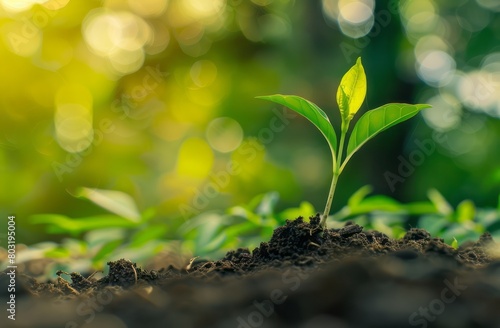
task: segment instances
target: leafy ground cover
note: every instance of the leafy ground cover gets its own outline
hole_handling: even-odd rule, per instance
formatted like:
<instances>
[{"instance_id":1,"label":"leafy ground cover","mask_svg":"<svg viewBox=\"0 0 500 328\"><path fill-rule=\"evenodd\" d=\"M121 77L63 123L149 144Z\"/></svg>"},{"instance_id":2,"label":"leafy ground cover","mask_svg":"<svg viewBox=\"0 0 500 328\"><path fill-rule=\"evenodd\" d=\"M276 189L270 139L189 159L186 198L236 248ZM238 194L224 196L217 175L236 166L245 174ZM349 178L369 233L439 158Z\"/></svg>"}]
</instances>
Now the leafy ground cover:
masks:
<instances>
[{"instance_id":1,"label":"leafy ground cover","mask_svg":"<svg viewBox=\"0 0 500 328\"><path fill-rule=\"evenodd\" d=\"M312 205L305 201L295 208L278 209L279 195L275 192L259 195L246 204L237 205L222 211L205 212L185 222L180 222L175 233L170 233L163 222L151 216L155 209L139 211L130 196L119 192L93 189L80 195L100 206L107 211L95 216L75 218L60 215L48 214L32 216L31 222L40 226L50 233L69 235L60 242L45 242L18 248L20 269L36 277L50 278L59 270L66 271L91 272L104 269L107 262L122 258L130 258L148 267L158 267L158 258L172 258L172 254L177 254L181 258L176 263L194 256L211 259L221 258L228 250L240 248L255 248L263 241L270 239L275 228L284 224L288 218L305 217L316 211ZM349 220L369 230L377 230L393 238L401 238L412 227L425 229L435 236L456 247L468 241L478 239L481 234L487 231L496 239L500 238L500 208L476 208L470 200L464 200L454 209L437 190L430 190L426 201L401 203L386 195L371 195L372 187L364 186L350 196L345 206L331 216L329 224L330 228L340 228ZM125 211L139 213L139 219L131 220L121 214ZM109 208L108 203L117 204L116 195L120 199L129 199L119 207ZM92 199L85 196L94 194Z\"/></svg>"}]
</instances>

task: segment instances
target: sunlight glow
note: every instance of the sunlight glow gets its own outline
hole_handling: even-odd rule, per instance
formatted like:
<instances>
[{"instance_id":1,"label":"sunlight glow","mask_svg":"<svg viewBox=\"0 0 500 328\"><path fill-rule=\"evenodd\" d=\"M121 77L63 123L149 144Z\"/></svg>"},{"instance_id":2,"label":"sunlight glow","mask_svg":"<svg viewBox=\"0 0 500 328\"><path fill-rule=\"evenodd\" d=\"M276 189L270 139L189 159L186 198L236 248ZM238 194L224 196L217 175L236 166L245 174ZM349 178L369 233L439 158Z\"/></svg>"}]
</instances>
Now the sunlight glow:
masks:
<instances>
[{"instance_id":1,"label":"sunlight glow","mask_svg":"<svg viewBox=\"0 0 500 328\"><path fill-rule=\"evenodd\" d=\"M465 105L474 110L485 112L494 117L500 117L500 82L500 71L495 72L491 72L484 70L477 70L464 74L457 85L457 94Z\"/></svg>"},{"instance_id":2,"label":"sunlight glow","mask_svg":"<svg viewBox=\"0 0 500 328\"><path fill-rule=\"evenodd\" d=\"M12 12L19 12L31 9L32 6L36 4L42 4L47 2L50 0L0 0L0 3L3 8L7 11Z\"/></svg>"},{"instance_id":3,"label":"sunlight glow","mask_svg":"<svg viewBox=\"0 0 500 328\"><path fill-rule=\"evenodd\" d=\"M162 15L166 11L169 1L170 0L128 0L128 3L131 9L138 14L144 17L156 17Z\"/></svg>"},{"instance_id":4,"label":"sunlight glow","mask_svg":"<svg viewBox=\"0 0 500 328\"><path fill-rule=\"evenodd\" d=\"M83 86L74 84L61 87L57 93L55 101L56 109L54 117L54 122L57 141L62 148L68 152L73 153L77 153L85 150L93 143L93 130L92 123L93 119L92 100L92 94Z\"/></svg>"},{"instance_id":5,"label":"sunlight glow","mask_svg":"<svg viewBox=\"0 0 500 328\"><path fill-rule=\"evenodd\" d=\"M209 174L212 168L214 161L214 155L210 147L204 139L192 137L183 142L178 155L176 169L178 175L191 178L200 179L206 178Z\"/></svg>"},{"instance_id":6,"label":"sunlight glow","mask_svg":"<svg viewBox=\"0 0 500 328\"><path fill-rule=\"evenodd\" d=\"M208 124L206 132L206 136L209 143L211 147L218 151L223 153L227 153L232 151L239 147L243 139L243 131L239 123L235 120L231 118L227 117L220 117L213 120Z\"/></svg>"},{"instance_id":7,"label":"sunlight glow","mask_svg":"<svg viewBox=\"0 0 500 328\"><path fill-rule=\"evenodd\" d=\"M191 78L197 87L205 87L210 85L216 80L217 76L217 67L212 61L206 60L201 60L194 63L191 68L190 73Z\"/></svg>"},{"instance_id":8,"label":"sunlight glow","mask_svg":"<svg viewBox=\"0 0 500 328\"><path fill-rule=\"evenodd\" d=\"M374 0L323 0L322 2L324 15L329 20L333 22L337 22L342 32L347 36L354 38L359 38L364 36L370 32L374 24L374 10L375 4Z\"/></svg>"},{"instance_id":9,"label":"sunlight glow","mask_svg":"<svg viewBox=\"0 0 500 328\"><path fill-rule=\"evenodd\" d=\"M419 37L428 33L436 33L437 29L441 29L441 18L438 13L435 5L432 0L424 0L418 1L406 0L402 0L400 5L401 19L406 31L406 33L410 41L415 42Z\"/></svg>"},{"instance_id":10,"label":"sunlight glow","mask_svg":"<svg viewBox=\"0 0 500 328\"><path fill-rule=\"evenodd\" d=\"M40 48L42 44L42 33L39 28L33 25L27 25L21 22L12 22L10 23L6 23L3 27L6 42L9 47L9 50L17 55L25 57L29 57L35 54Z\"/></svg>"},{"instance_id":11,"label":"sunlight glow","mask_svg":"<svg viewBox=\"0 0 500 328\"><path fill-rule=\"evenodd\" d=\"M455 60L446 52L439 50L434 50L425 52L417 56L417 73L428 85L437 86L443 85L449 82L455 70L456 66Z\"/></svg>"},{"instance_id":12,"label":"sunlight glow","mask_svg":"<svg viewBox=\"0 0 500 328\"><path fill-rule=\"evenodd\" d=\"M203 0L184 0L183 2L184 6L190 14L194 17L200 18L200 19L212 16L221 14L226 5L226 0L209 0L211 1Z\"/></svg>"},{"instance_id":13,"label":"sunlight glow","mask_svg":"<svg viewBox=\"0 0 500 328\"><path fill-rule=\"evenodd\" d=\"M92 51L98 55L109 59L112 67L116 70L116 73L124 75L136 71L142 66L144 59L144 47L150 43L154 37L152 29L143 19L138 16L128 12L111 12L99 10L95 10L86 17L83 27L83 35L86 42Z\"/></svg>"},{"instance_id":14,"label":"sunlight glow","mask_svg":"<svg viewBox=\"0 0 500 328\"><path fill-rule=\"evenodd\" d=\"M346 21L352 24L361 24L365 22L370 19L373 15L373 5L371 8L367 5L361 1L356 1L354 2L349 2L342 5L342 2L339 3L340 9L340 17Z\"/></svg>"},{"instance_id":15,"label":"sunlight glow","mask_svg":"<svg viewBox=\"0 0 500 328\"><path fill-rule=\"evenodd\" d=\"M427 123L436 130L441 131L447 131L456 128L460 124L462 112L460 102L454 97L448 94L444 94L435 96L425 101L432 106L432 107L421 112Z\"/></svg>"}]
</instances>

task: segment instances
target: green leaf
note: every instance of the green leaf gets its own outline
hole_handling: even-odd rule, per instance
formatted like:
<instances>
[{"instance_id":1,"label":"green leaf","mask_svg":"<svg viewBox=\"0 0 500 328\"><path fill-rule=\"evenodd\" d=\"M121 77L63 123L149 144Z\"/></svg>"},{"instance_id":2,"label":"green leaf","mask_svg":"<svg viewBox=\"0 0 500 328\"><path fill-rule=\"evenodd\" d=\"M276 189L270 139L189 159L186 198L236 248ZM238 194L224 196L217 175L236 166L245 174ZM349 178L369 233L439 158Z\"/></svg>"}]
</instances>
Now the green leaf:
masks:
<instances>
[{"instance_id":1,"label":"green leaf","mask_svg":"<svg viewBox=\"0 0 500 328\"><path fill-rule=\"evenodd\" d=\"M59 248L54 248L46 251L44 254L44 258L57 259L70 258L72 254L71 255L71 251L62 247L57 247ZM23 252L23 256L25 255Z\"/></svg>"},{"instance_id":2,"label":"green leaf","mask_svg":"<svg viewBox=\"0 0 500 328\"><path fill-rule=\"evenodd\" d=\"M322 109L321 109L315 104L301 97L292 95L285 95L275 94L277 95L261 96L255 98L266 100L280 104L287 107L305 117L319 129L327 141L329 145L332 154L334 166L336 165L337 137L328 117Z\"/></svg>"},{"instance_id":3,"label":"green leaf","mask_svg":"<svg viewBox=\"0 0 500 328\"><path fill-rule=\"evenodd\" d=\"M279 223L284 224L287 219L294 219L299 217L308 218L316 213L313 205L311 203L304 201L305 202L301 202L299 207L297 208L288 208L279 213L278 217L279 219Z\"/></svg>"},{"instance_id":4,"label":"green leaf","mask_svg":"<svg viewBox=\"0 0 500 328\"><path fill-rule=\"evenodd\" d=\"M279 193L274 191L275 192L270 192L265 194L260 203L255 210L255 213L265 216L266 215L273 215L274 213L275 207L277 206L279 199Z\"/></svg>"},{"instance_id":5,"label":"green leaf","mask_svg":"<svg viewBox=\"0 0 500 328\"><path fill-rule=\"evenodd\" d=\"M235 238L239 238L245 235L255 235L260 227L259 227L255 225L251 222L250 221L247 221L227 227L223 232L229 240L230 239Z\"/></svg>"},{"instance_id":6,"label":"green leaf","mask_svg":"<svg viewBox=\"0 0 500 328\"><path fill-rule=\"evenodd\" d=\"M461 224L454 224L449 226L444 230L440 236L440 238L443 238L447 244L451 244L454 238L462 241L473 240L478 239L482 232L477 232L473 230L469 229Z\"/></svg>"},{"instance_id":7,"label":"green leaf","mask_svg":"<svg viewBox=\"0 0 500 328\"><path fill-rule=\"evenodd\" d=\"M90 249L99 248L104 244L111 241L116 240L125 240L129 232L122 228L103 228L99 229L96 229L86 232L83 240L84 240L87 245Z\"/></svg>"},{"instance_id":8,"label":"green leaf","mask_svg":"<svg viewBox=\"0 0 500 328\"><path fill-rule=\"evenodd\" d=\"M361 106L365 98L367 90L367 85L365 72L361 62L361 58L359 56L356 63L343 77L338 88L336 97L343 122L350 122Z\"/></svg>"},{"instance_id":9,"label":"green leaf","mask_svg":"<svg viewBox=\"0 0 500 328\"><path fill-rule=\"evenodd\" d=\"M227 238L225 234L224 233L220 233L213 238L205 244L201 245L199 245L200 247L196 249L202 254L200 255L203 255L208 254L217 250L226 242Z\"/></svg>"},{"instance_id":10,"label":"green leaf","mask_svg":"<svg viewBox=\"0 0 500 328\"><path fill-rule=\"evenodd\" d=\"M260 215L256 214L253 212L244 207L240 206L234 206L236 207L232 207L227 210L227 214L233 217L240 218L247 220L256 226L261 226L263 223L263 219Z\"/></svg>"},{"instance_id":11,"label":"green leaf","mask_svg":"<svg viewBox=\"0 0 500 328\"><path fill-rule=\"evenodd\" d=\"M403 218L399 216L390 215L386 213L372 213L370 218L372 229L377 230L386 234L393 237L394 229L395 226L401 226Z\"/></svg>"},{"instance_id":12,"label":"green leaf","mask_svg":"<svg viewBox=\"0 0 500 328\"><path fill-rule=\"evenodd\" d=\"M102 246L93 258L92 260L93 264L96 264L103 260L107 256L111 254L112 252L123 244L123 240L116 240L108 242Z\"/></svg>"},{"instance_id":13,"label":"green leaf","mask_svg":"<svg viewBox=\"0 0 500 328\"><path fill-rule=\"evenodd\" d=\"M136 232L131 238L130 247L139 247L148 242L152 240L165 239L165 235L166 235L168 230L166 224L154 224Z\"/></svg>"},{"instance_id":14,"label":"green leaf","mask_svg":"<svg viewBox=\"0 0 500 328\"><path fill-rule=\"evenodd\" d=\"M396 213L405 213L406 211L404 205L390 197L383 195L375 195L363 199L355 206L351 207L351 215L355 215L364 213L368 213L376 211Z\"/></svg>"},{"instance_id":15,"label":"green leaf","mask_svg":"<svg viewBox=\"0 0 500 328\"><path fill-rule=\"evenodd\" d=\"M479 224L489 229L487 230L491 232L498 230L499 232L500 230L500 211L497 210L492 208L493 209L477 209L476 211L476 215L478 224Z\"/></svg>"},{"instance_id":16,"label":"green leaf","mask_svg":"<svg viewBox=\"0 0 500 328\"><path fill-rule=\"evenodd\" d=\"M456 221L460 223L464 223L473 221L475 216L476 211L474 203L470 200L463 200L457 207L455 215Z\"/></svg>"},{"instance_id":17,"label":"green leaf","mask_svg":"<svg viewBox=\"0 0 500 328\"><path fill-rule=\"evenodd\" d=\"M431 215L426 215L419 218L417 227L422 228L426 230L433 235L441 235L441 234L447 227L449 223L448 221L444 219L441 215L437 215L433 214Z\"/></svg>"},{"instance_id":18,"label":"green leaf","mask_svg":"<svg viewBox=\"0 0 500 328\"><path fill-rule=\"evenodd\" d=\"M126 247L120 247L114 250L112 254L112 258L116 259L123 258L128 258L138 262L143 263L153 258L163 250L168 249L170 245L170 242L163 240L151 240L145 244L140 247L134 248Z\"/></svg>"},{"instance_id":19,"label":"green leaf","mask_svg":"<svg viewBox=\"0 0 500 328\"><path fill-rule=\"evenodd\" d=\"M437 210L434 204L430 202L413 202L411 203L404 204L404 205L408 213L408 214L415 215L432 214L437 213Z\"/></svg>"},{"instance_id":20,"label":"green leaf","mask_svg":"<svg viewBox=\"0 0 500 328\"><path fill-rule=\"evenodd\" d=\"M134 200L130 195L119 191L109 190L104 190L93 188L88 188L82 187L77 191L77 196L87 199L99 206L113 213L123 217L133 222L139 222L141 217Z\"/></svg>"},{"instance_id":21,"label":"green leaf","mask_svg":"<svg viewBox=\"0 0 500 328\"><path fill-rule=\"evenodd\" d=\"M149 207L151 208L148 208L141 213L141 222L145 223L145 222L149 221L157 215L157 209L153 207Z\"/></svg>"},{"instance_id":22,"label":"green leaf","mask_svg":"<svg viewBox=\"0 0 500 328\"><path fill-rule=\"evenodd\" d=\"M430 189L428 192L428 197L435 206L439 213L440 213L444 215L449 215L453 213L453 209L443 196L438 190L434 189Z\"/></svg>"},{"instance_id":23,"label":"green leaf","mask_svg":"<svg viewBox=\"0 0 500 328\"><path fill-rule=\"evenodd\" d=\"M226 236L222 236L222 232L230 225L233 223L230 217L214 212L205 212L188 221L179 227L178 231L184 239L194 240L194 252L199 255L204 255L205 253L213 251L212 247L221 244L226 240ZM195 234L190 234L191 231Z\"/></svg>"},{"instance_id":24,"label":"green leaf","mask_svg":"<svg viewBox=\"0 0 500 328\"><path fill-rule=\"evenodd\" d=\"M353 194L349 197L348 202L348 206L351 208L355 207L360 204L363 199L369 194L371 193L373 189L370 185L365 185L359 189Z\"/></svg>"},{"instance_id":25,"label":"green leaf","mask_svg":"<svg viewBox=\"0 0 500 328\"><path fill-rule=\"evenodd\" d=\"M34 224L48 224L47 232L56 234L69 233L75 236L83 232L98 229L117 227L124 228L132 228L137 227L137 224L121 217L113 215L102 215L78 218L70 218L66 216L57 214L41 214L37 215L30 216L30 222Z\"/></svg>"},{"instance_id":26,"label":"green leaf","mask_svg":"<svg viewBox=\"0 0 500 328\"><path fill-rule=\"evenodd\" d=\"M453 236L453 240L451 244L451 247L455 249L455 250L458 249L458 240L454 237Z\"/></svg>"},{"instance_id":27,"label":"green leaf","mask_svg":"<svg viewBox=\"0 0 500 328\"><path fill-rule=\"evenodd\" d=\"M398 103L394 103L390 104L387 104L367 112L359 119L351 133L347 149L347 155L342 167L346 166L345 165L355 152L368 141L381 132L416 115L420 110L431 107L430 105L422 104L413 105Z\"/></svg>"}]
</instances>

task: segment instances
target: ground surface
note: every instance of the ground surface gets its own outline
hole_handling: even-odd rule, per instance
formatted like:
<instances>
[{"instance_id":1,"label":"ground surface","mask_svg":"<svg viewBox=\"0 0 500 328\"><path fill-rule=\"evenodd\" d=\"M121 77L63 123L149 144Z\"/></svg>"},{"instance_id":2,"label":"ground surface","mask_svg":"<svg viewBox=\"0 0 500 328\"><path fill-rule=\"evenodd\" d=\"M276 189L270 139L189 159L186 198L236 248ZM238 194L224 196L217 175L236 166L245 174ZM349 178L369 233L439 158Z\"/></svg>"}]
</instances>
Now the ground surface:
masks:
<instances>
[{"instance_id":1,"label":"ground surface","mask_svg":"<svg viewBox=\"0 0 500 328\"><path fill-rule=\"evenodd\" d=\"M402 240L394 240L379 232L365 232L359 225L349 224L341 229L322 232L318 225L319 217L314 217L309 224L300 218L276 229L271 240L263 243L253 251L242 249L229 252L223 259L213 262L197 260L187 267L180 269L169 267L154 271L144 270L124 259L109 263L109 274L102 279L86 278L76 273L67 276L59 272L60 278L51 282L39 283L27 276L18 276L17 307L17 319L14 324L3 314L0 320L1 326L34 327L229 327L239 328L258 327L296 327L301 328L346 327L437 327L464 328L485 327L500 328L500 260L494 258L490 250L498 247L486 233L476 242L454 249L420 229L411 229ZM0 278L2 287L7 278L2 272ZM4 287L0 292L3 301L6 292Z\"/></svg>"}]
</instances>

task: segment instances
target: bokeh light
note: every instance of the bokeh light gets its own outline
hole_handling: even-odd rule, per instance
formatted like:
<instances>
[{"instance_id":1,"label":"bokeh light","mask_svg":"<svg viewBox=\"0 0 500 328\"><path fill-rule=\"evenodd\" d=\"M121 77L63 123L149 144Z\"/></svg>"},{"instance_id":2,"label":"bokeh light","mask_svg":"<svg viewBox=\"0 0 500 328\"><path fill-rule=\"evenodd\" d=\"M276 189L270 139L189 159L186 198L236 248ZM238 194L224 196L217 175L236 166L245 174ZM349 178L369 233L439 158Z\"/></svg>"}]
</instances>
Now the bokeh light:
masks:
<instances>
[{"instance_id":1,"label":"bokeh light","mask_svg":"<svg viewBox=\"0 0 500 328\"><path fill-rule=\"evenodd\" d=\"M484 8L497 12L500 12L500 2L499 2L495 0L476 0L478 4Z\"/></svg>"},{"instance_id":2,"label":"bokeh light","mask_svg":"<svg viewBox=\"0 0 500 328\"><path fill-rule=\"evenodd\" d=\"M96 10L89 14L83 24L83 34L87 43L93 52L110 60L111 67L114 68L117 74L128 74L137 71L142 65L144 61L144 47L154 39L153 32L148 24L140 17L129 12L109 12L101 10Z\"/></svg>"},{"instance_id":3,"label":"bokeh light","mask_svg":"<svg viewBox=\"0 0 500 328\"><path fill-rule=\"evenodd\" d=\"M411 42L417 42L419 37L424 36L429 33L435 33L435 31L439 29L440 18L436 10L436 6L432 0L425 0L419 1L405 0L401 2L400 9L402 20L403 20L407 35Z\"/></svg>"},{"instance_id":4,"label":"bokeh light","mask_svg":"<svg viewBox=\"0 0 500 328\"><path fill-rule=\"evenodd\" d=\"M210 145L216 150L223 153L231 152L232 151L239 147L243 139L243 131L239 123L235 120L231 118L225 117L221 117L213 120L208 124L206 134L207 139Z\"/></svg>"},{"instance_id":5,"label":"bokeh light","mask_svg":"<svg viewBox=\"0 0 500 328\"><path fill-rule=\"evenodd\" d=\"M446 84L451 78L456 66L454 59L446 52L438 50L434 50L425 52L416 56L417 58L418 66L417 70L418 74L424 81L430 85L435 86Z\"/></svg>"},{"instance_id":6,"label":"bokeh light","mask_svg":"<svg viewBox=\"0 0 500 328\"><path fill-rule=\"evenodd\" d=\"M13 12L19 12L27 10L29 10L33 5L38 4L43 4L49 1L50 0L1 0L0 3L3 8L8 11Z\"/></svg>"},{"instance_id":7,"label":"bokeh light","mask_svg":"<svg viewBox=\"0 0 500 328\"><path fill-rule=\"evenodd\" d=\"M374 10L375 4L374 0L323 0L322 2L324 15L325 14L328 19L337 22L342 32L347 36L353 38L359 38L368 34L374 25Z\"/></svg>"},{"instance_id":8,"label":"bokeh light","mask_svg":"<svg viewBox=\"0 0 500 328\"><path fill-rule=\"evenodd\" d=\"M17 55L24 57L29 57L38 52L42 44L42 33L39 28L31 24L27 24L17 21L8 23L3 27L3 37L4 41L8 46L10 51Z\"/></svg>"},{"instance_id":9,"label":"bokeh light","mask_svg":"<svg viewBox=\"0 0 500 328\"><path fill-rule=\"evenodd\" d=\"M128 0L128 3L131 9L138 14L144 17L156 17L162 15L166 11L169 1L170 0Z\"/></svg>"},{"instance_id":10,"label":"bokeh light","mask_svg":"<svg viewBox=\"0 0 500 328\"><path fill-rule=\"evenodd\" d=\"M92 96L88 90L82 85L74 84L61 87L57 92L55 101L56 111L54 117L54 122L57 140L60 146L69 153L77 153L85 150L93 143L93 123Z\"/></svg>"},{"instance_id":11,"label":"bokeh light","mask_svg":"<svg viewBox=\"0 0 500 328\"><path fill-rule=\"evenodd\" d=\"M423 115L429 125L439 131L447 131L457 127L460 124L461 120L462 111L460 102L455 98L448 94L437 95L427 100L427 103L433 107L423 111Z\"/></svg>"},{"instance_id":12,"label":"bokeh light","mask_svg":"<svg viewBox=\"0 0 500 328\"><path fill-rule=\"evenodd\" d=\"M197 179L205 179L211 171L214 160L214 155L210 147L205 140L198 138L189 138L182 143L177 159L176 172L182 177Z\"/></svg>"},{"instance_id":13,"label":"bokeh light","mask_svg":"<svg viewBox=\"0 0 500 328\"><path fill-rule=\"evenodd\" d=\"M470 72L461 78L457 87L457 95L459 95L461 100L465 105L474 110L483 111L493 116L500 117L499 113L500 113L499 107L500 101L500 86L498 83L500 76L499 72L494 73L482 70Z\"/></svg>"},{"instance_id":14,"label":"bokeh light","mask_svg":"<svg viewBox=\"0 0 500 328\"><path fill-rule=\"evenodd\" d=\"M458 7L456 11L459 24L466 30L472 32L477 32L483 29L490 24L492 16L489 10L477 5L477 4L472 1L464 3Z\"/></svg>"},{"instance_id":15,"label":"bokeh light","mask_svg":"<svg viewBox=\"0 0 500 328\"><path fill-rule=\"evenodd\" d=\"M348 36L354 38L359 38L364 36L369 33L374 23L374 17L373 15L374 1L339 1L339 12L340 14L338 18L339 25L343 33Z\"/></svg>"},{"instance_id":16,"label":"bokeh light","mask_svg":"<svg viewBox=\"0 0 500 328\"><path fill-rule=\"evenodd\" d=\"M191 78L194 83L197 87L204 87L209 86L216 80L217 76L217 67L212 61L206 60L201 60L196 62L191 66L190 73Z\"/></svg>"}]
</instances>

